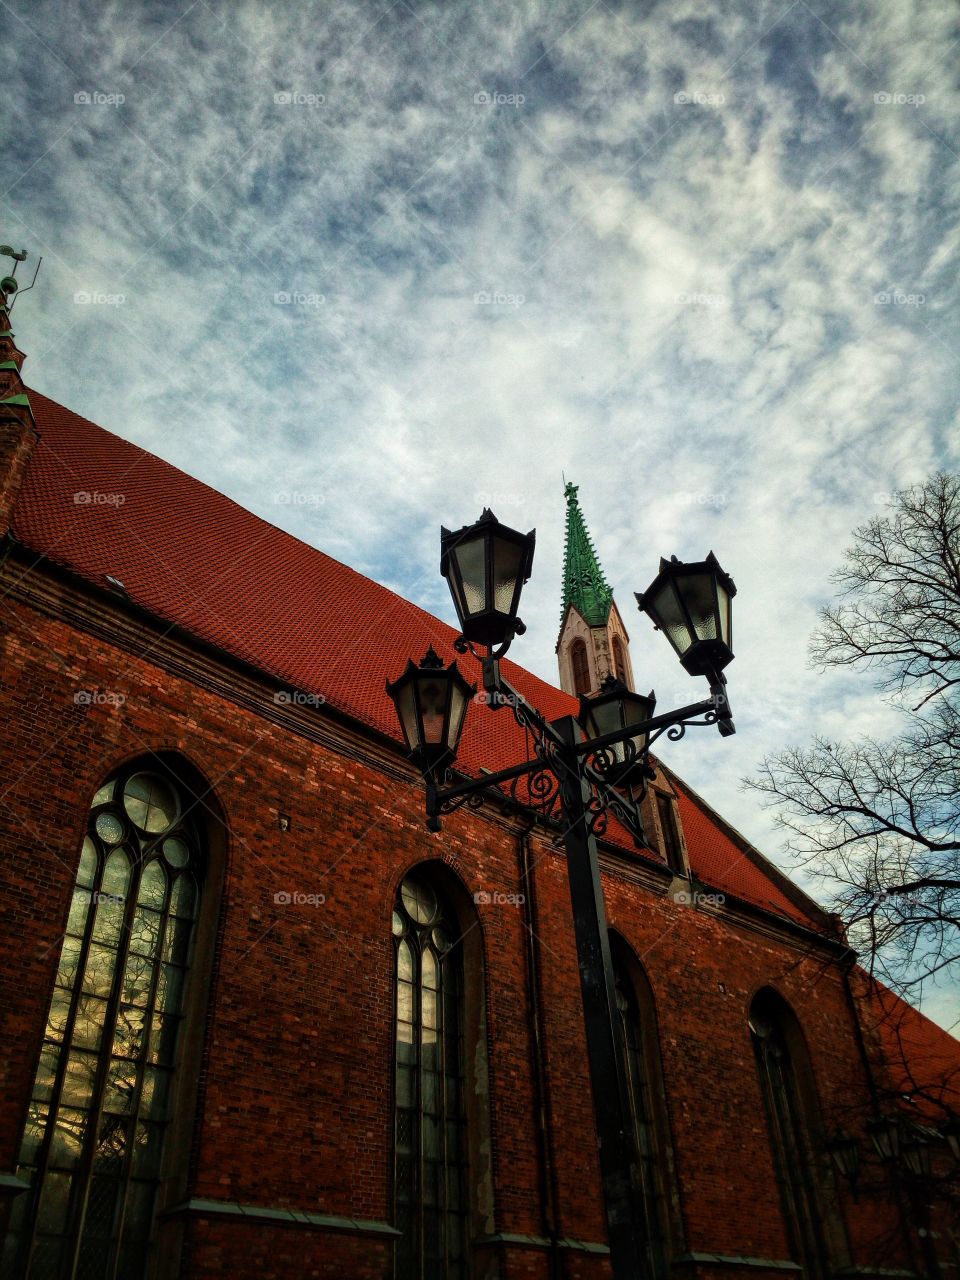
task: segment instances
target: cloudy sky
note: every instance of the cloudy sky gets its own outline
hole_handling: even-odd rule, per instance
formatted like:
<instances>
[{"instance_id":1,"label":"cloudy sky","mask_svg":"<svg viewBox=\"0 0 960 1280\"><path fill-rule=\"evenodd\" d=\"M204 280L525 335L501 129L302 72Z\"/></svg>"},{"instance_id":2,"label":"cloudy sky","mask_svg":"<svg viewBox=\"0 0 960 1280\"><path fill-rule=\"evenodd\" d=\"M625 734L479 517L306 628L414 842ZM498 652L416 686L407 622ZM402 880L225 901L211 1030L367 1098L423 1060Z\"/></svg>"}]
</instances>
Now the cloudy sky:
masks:
<instances>
[{"instance_id":1,"label":"cloudy sky","mask_svg":"<svg viewBox=\"0 0 960 1280\"><path fill-rule=\"evenodd\" d=\"M631 600L667 553L695 559L712 547L738 584L731 690L739 736L692 733L666 757L711 802L774 858L780 837L739 783L768 751L803 742L814 729L833 739L893 729L897 720L861 676L818 676L807 667L806 642L849 534L897 489L958 461L957 207L960 202L960 20L951 0L723 0L634 0L334 3L3 0L0 237L44 258L38 286L17 305L15 325L31 385L189 471L271 521L442 615L453 614L438 568L438 527L471 521L483 505L539 537L517 660L554 680L564 515L561 473L573 479L628 627L639 684L655 686L663 709L697 694ZM926 1008L947 1024L956 1018L956 992L937 991Z\"/></svg>"}]
</instances>

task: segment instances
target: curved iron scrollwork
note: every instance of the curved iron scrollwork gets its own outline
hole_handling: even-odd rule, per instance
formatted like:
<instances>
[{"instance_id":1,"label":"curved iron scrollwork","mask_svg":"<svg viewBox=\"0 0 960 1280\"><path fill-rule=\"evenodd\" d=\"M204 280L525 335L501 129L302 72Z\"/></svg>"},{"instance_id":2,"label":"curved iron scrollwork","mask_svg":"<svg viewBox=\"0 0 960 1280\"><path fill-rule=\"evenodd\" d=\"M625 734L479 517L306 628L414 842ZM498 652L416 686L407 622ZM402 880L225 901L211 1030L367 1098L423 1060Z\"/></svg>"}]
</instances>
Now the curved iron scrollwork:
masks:
<instances>
[{"instance_id":1,"label":"curved iron scrollwork","mask_svg":"<svg viewBox=\"0 0 960 1280\"><path fill-rule=\"evenodd\" d=\"M444 816L462 807L476 810L482 807L488 796L488 792L478 791L472 793L451 798L442 799L439 806L439 813Z\"/></svg>"},{"instance_id":2,"label":"curved iron scrollwork","mask_svg":"<svg viewBox=\"0 0 960 1280\"><path fill-rule=\"evenodd\" d=\"M687 727L707 727L716 725L719 717L716 709L707 711L700 717L695 717L681 720L667 726L663 726L650 735L648 745L652 746L656 739L665 733L669 741L677 741L684 737Z\"/></svg>"}]
</instances>

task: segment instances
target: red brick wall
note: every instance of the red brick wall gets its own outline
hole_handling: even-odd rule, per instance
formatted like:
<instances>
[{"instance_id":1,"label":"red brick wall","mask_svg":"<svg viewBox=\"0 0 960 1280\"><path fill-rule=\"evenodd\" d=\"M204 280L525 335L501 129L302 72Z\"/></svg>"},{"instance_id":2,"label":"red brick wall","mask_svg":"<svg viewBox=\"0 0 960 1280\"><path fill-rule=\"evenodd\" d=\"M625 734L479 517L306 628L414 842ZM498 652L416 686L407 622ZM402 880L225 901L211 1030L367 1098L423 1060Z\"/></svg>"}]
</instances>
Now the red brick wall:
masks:
<instances>
[{"instance_id":1,"label":"red brick wall","mask_svg":"<svg viewBox=\"0 0 960 1280\"><path fill-rule=\"evenodd\" d=\"M148 751L180 751L209 781L230 830L187 1194L194 1197L380 1221L391 1219L392 1113L392 901L401 876L420 860L442 858L467 889L522 893L517 835L503 826L464 810L448 819L439 837L424 830L421 789L294 733L129 653L8 598L2 704L3 822L0 826L0 1044L0 1169L13 1170L90 797L104 777L123 761ZM661 1049L688 1250L772 1259L788 1256L746 1016L753 992L772 983L792 1005L805 1032L824 1116L837 1114L867 1090L839 977L819 955L655 895L614 874L605 875L609 922L627 939L649 975L657 1003ZM561 1237L598 1243L604 1232L571 914L562 856L536 836L532 853L538 912L546 1069ZM484 959L497 1232L537 1236L544 1232L524 918L518 905L478 907ZM379 1239L193 1214L187 1220L182 1275L381 1276L389 1274L389 1246ZM864 1262L889 1208L875 1197L857 1207L844 1199L855 1259ZM548 1276L544 1251L506 1243L488 1250L504 1277ZM602 1257L563 1249L561 1274L598 1280L609 1271ZM277 905L277 891L325 895L323 906ZM77 705L77 690L111 692L124 702ZM277 829L280 810L293 818L289 833Z\"/></svg>"}]
</instances>

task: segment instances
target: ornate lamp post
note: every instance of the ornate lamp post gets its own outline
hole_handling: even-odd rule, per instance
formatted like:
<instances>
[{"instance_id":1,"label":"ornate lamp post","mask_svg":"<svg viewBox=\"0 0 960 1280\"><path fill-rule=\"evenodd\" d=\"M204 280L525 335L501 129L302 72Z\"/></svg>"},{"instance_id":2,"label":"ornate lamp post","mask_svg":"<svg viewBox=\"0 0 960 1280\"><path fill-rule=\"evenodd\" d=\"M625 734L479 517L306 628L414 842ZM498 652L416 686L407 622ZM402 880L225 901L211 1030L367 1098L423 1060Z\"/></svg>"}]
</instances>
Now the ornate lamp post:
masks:
<instances>
[{"instance_id":1,"label":"ornate lamp post","mask_svg":"<svg viewBox=\"0 0 960 1280\"><path fill-rule=\"evenodd\" d=\"M464 805L477 808L488 798L511 798L560 823L566 851L612 1268L616 1280L638 1280L645 1275L644 1227L638 1160L630 1119L628 1087L617 1038L617 1003L596 844L611 813L630 831L638 845L645 843L638 799L649 773L648 752L661 733L676 741L692 725L716 725L724 737L734 732L722 669L734 658L730 648L732 583L712 554L696 564L662 561L659 575L637 602L667 634L689 674L708 676L711 697L655 717L653 693L646 699L609 680L597 696L581 701L579 714L549 722L500 676L500 661L515 636L526 630L517 615L522 588L530 574L536 536L507 529L487 508L475 524L441 534L441 573L448 581L462 631L454 646L459 653L471 653L481 664L488 705L497 711L507 706L533 739L534 757L514 766L467 781L456 781L452 770L471 688L457 669L428 654L418 669L411 661L401 678L386 687L396 706L407 749L425 778L427 826L438 832L442 816Z\"/></svg>"}]
</instances>

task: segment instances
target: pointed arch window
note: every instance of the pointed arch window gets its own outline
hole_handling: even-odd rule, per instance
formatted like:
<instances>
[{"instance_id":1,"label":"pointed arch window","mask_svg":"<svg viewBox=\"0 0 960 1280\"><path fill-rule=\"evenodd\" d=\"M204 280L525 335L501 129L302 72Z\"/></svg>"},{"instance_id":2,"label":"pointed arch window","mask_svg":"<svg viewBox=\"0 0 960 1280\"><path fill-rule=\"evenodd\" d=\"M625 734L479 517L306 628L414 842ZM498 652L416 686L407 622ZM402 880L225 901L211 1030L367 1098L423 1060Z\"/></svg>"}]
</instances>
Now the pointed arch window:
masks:
<instances>
[{"instance_id":1,"label":"pointed arch window","mask_svg":"<svg viewBox=\"0 0 960 1280\"><path fill-rule=\"evenodd\" d=\"M90 812L16 1171L31 1189L15 1199L3 1253L2 1276L20 1280L128 1280L146 1275L151 1264L155 1211L188 974L204 867L203 852L185 795L168 775L133 769L117 774L95 794Z\"/></svg>"},{"instance_id":2,"label":"pointed arch window","mask_svg":"<svg viewBox=\"0 0 960 1280\"><path fill-rule=\"evenodd\" d=\"M652 1007L652 993L643 986L638 986L628 968L625 946L613 935L611 942L616 988L619 1046L625 1069L633 1134L638 1156L648 1275L657 1278L669 1275L671 1223L668 1189L672 1181L663 1084L659 1068L659 1051Z\"/></svg>"},{"instance_id":3,"label":"pointed arch window","mask_svg":"<svg viewBox=\"0 0 960 1280\"><path fill-rule=\"evenodd\" d=\"M830 1275L829 1241L841 1229L830 1204L832 1197L827 1182L830 1174L817 1159L813 1135L817 1123L813 1115L812 1082L799 1027L789 1006L771 990L760 991L751 1007L749 1024L764 1102L784 1216L793 1257L803 1268L804 1276L815 1280Z\"/></svg>"},{"instance_id":4,"label":"pointed arch window","mask_svg":"<svg viewBox=\"0 0 960 1280\"><path fill-rule=\"evenodd\" d=\"M459 1280L468 1276L467 1237L467 1144L465 1098L463 949L455 916L425 874L409 874L401 884L393 914L395 950L395 1192L396 1224L401 1234L395 1249L396 1280L424 1280L436 1276Z\"/></svg>"},{"instance_id":5,"label":"pointed arch window","mask_svg":"<svg viewBox=\"0 0 960 1280\"><path fill-rule=\"evenodd\" d=\"M571 658L575 696L585 696L591 691L591 682L588 655L585 642L580 638L576 638L571 645Z\"/></svg>"}]
</instances>

